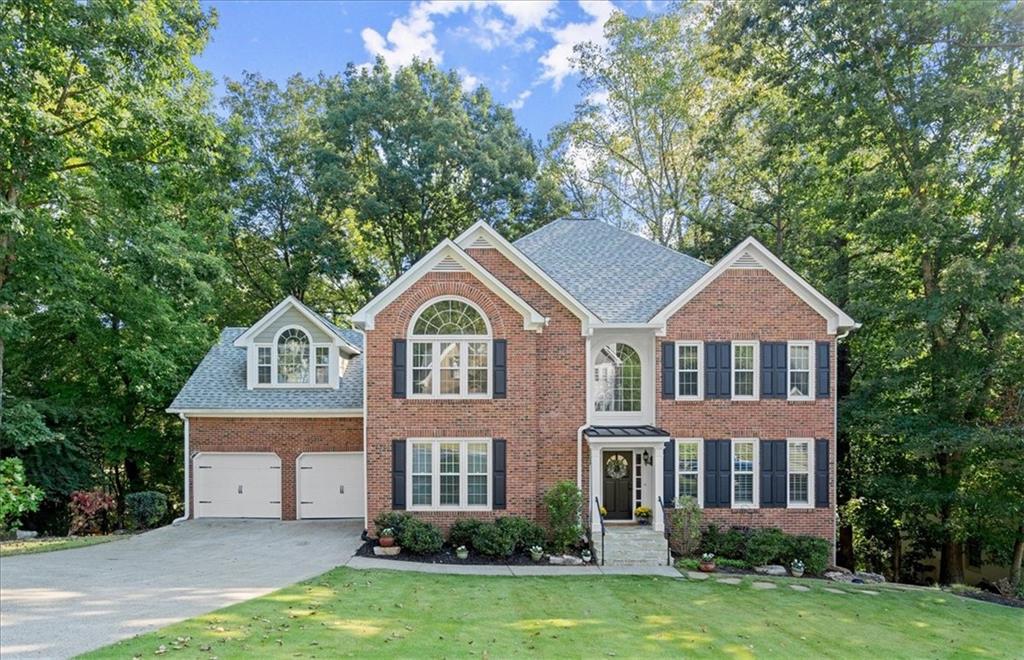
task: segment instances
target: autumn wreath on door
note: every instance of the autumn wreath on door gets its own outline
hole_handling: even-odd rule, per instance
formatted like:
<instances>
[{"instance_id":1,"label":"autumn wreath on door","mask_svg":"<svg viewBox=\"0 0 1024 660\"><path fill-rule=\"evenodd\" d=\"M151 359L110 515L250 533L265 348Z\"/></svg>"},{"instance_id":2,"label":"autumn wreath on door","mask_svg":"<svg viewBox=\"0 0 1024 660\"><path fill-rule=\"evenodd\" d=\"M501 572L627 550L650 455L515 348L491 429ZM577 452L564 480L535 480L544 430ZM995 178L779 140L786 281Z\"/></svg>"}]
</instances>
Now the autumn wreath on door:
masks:
<instances>
[{"instance_id":1,"label":"autumn wreath on door","mask_svg":"<svg viewBox=\"0 0 1024 660\"><path fill-rule=\"evenodd\" d=\"M629 464L625 457L619 454L613 454L606 461L605 473L607 477L613 479L620 479L625 478L628 474L629 468Z\"/></svg>"}]
</instances>

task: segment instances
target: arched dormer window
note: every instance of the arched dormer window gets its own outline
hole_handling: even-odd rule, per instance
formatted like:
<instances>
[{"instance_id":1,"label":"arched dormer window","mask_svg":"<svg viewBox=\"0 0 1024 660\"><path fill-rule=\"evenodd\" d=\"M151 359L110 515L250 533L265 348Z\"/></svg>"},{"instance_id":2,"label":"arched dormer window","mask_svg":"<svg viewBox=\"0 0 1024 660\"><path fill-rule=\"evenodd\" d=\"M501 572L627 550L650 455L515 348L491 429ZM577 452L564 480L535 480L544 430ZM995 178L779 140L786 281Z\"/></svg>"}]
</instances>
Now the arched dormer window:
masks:
<instances>
[{"instance_id":1,"label":"arched dormer window","mask_svg":"<svg viewBox=\"0 0 1024 660\"><path fill-rule=\"evenodd\" d=\"M603 347L596 356L594 376L595 380L594 394L595 410L599 412L640 412L642 397L641 359L636 350L626 343L613 343Z\"/></svg>"},{"instance_id":2,"label":"arched dormer window","mask_svg":"<svg viewBox=\"0 0 1024 660\"><path fill-rule=\"evenodd\" d=\"M277 360L277 383L282 384L310 384L310 338L302 329L292 327L281 332L276 342Z\"/></svg>"},{"instance_id":3,"label":"arched dormer window","mask_svg":"<svg viewBox=\"0 0 1024 660\"><path fill-rule=\"evenodd\" d=\"M411 395L421 397L488 397L491 391L490 353L491 349L491 330L487 319L477 307L468 301L458 298L446 298L432 301L423 306L414 317L410 329L409 355Z\"/></svg>"}]
</instances>

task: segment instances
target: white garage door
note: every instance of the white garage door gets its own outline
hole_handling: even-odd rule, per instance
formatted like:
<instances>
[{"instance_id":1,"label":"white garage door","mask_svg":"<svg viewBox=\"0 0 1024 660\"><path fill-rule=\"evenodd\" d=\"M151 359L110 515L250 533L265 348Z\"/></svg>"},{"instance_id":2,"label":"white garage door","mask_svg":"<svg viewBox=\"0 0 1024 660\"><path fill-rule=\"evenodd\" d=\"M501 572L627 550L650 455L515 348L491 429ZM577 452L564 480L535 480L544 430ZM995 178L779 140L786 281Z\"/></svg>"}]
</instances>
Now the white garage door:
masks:
<instances>
[{"instance_id":1,"label":"white garage door","mask_svg":"<svg viewBox=\"0 0 1024 660\"><path fill-rule=\"evenodd\" d=\"M281 518L281 462L279 457L272 453L199 453L194 458L194 481L197 518L225 517L234 518Z\"/></svg>"},{"instance_id":2,"label":"white garage door","mask_svg":"<svg viewBox=\"0 0 1024 660\"><path fill-rule=\"evenodd\" d=\"M365 492L363 466L363 453L303 453L297 460L297 481L299 508L298 517L304 519L362 517L364 513Z\"/></svg>"}]
</instances>

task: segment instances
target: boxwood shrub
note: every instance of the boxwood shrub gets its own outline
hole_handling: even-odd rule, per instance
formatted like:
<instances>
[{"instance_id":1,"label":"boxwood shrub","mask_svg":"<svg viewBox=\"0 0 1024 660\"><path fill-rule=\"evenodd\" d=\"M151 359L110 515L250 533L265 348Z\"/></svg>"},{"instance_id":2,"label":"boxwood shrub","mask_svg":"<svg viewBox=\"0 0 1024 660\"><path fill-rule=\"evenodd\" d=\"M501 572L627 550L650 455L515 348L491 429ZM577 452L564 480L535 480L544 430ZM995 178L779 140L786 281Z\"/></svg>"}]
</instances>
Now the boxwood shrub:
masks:
<instances>
[{"instance_id":1,"label":"boxwood shrub","mask_svg":"<svg viewBox=\"0 0 1024 660\"><path fill-rule=\"evenodd\" d=\"M410 517L402 522L400 528L396 529L398 543L404 551L421 555L433 554L440 551L443 545L443 537L441 532L435 525Z\"/></svg>"},{"instance_id":2,"label":"boxwood shrub","mask_svg":"<svg viewBox=\"0 0 1024 660\"><path fill-rule=\"evenodd\" d=\"M159 525L164 519L167 514L168 509L166 496L162 493L154 491L143 491L125 495L125 511L128 523L131 529L139 530L150 529Z\"/></svg>"},{"instance_id":3,"label":"boxwood shrub","mask_svg":"<svg viewBox=\"0 0 1024 660\"><path fill-rule=\"evenodd\" d=\"M789 535L776 528L767 528L753 530L735 527L723 532L716 525L710 525L702 532L700 544L701 552L712 552L719 558L741 560L752 566L771 564L780 564L788 567L794 559L799 559L804 563L806 572L810 574L821 574L827 569L830 555L830 545L827 540L811 536Z\"/></svg>"},{"instance_id":4,"label":"boxwood shrub","mask_svg":"<svg viewBox=\"0 0 1024 660\"><path fill-rule=\"evenodd\" d=\"M474 541L479 529L484 523L478 519L472 518L462 518L455 521L452 525L449 531L449 544L454 547L465 546L468 548L475 548Z\"/></svg>"}]
</instances>

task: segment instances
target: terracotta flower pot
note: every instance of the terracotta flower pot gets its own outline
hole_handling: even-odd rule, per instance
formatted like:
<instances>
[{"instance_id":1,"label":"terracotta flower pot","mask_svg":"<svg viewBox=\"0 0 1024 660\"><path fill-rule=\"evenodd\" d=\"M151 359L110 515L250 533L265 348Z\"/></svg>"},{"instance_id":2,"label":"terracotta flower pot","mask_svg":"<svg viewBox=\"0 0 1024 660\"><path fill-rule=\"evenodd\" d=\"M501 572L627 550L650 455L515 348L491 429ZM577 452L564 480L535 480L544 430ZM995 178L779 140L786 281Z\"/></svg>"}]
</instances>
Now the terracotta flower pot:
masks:
<instances>
[{"instance_id":1,"label":"terracotta flower pot","mask_svg":"<svg viewBox=\"0 0 1024 660\"><path fill-rule=\"evenodd\" d=\"M395 540L393 536L388 536L384 537L380 537L378 542L381 547L391 547L395 544Z\"/></svg>"},{"instance_id":2,"label":"terracotta flower pot","mask_svg":"<svg viewBox=\"0 0 1024 660\"><path fill-rule=\"evenodd\" d=\"M699 569L701 572L710 573L715 571L715 562L700 562Z\"/></svg>"}]
</instances>

